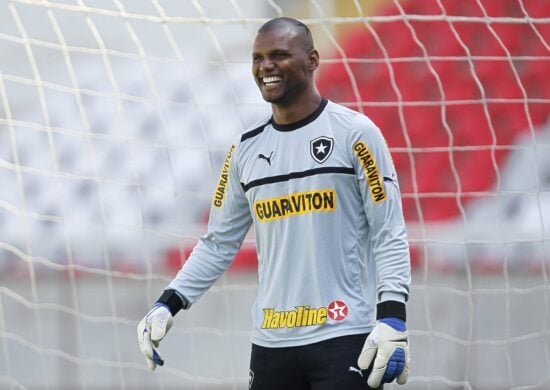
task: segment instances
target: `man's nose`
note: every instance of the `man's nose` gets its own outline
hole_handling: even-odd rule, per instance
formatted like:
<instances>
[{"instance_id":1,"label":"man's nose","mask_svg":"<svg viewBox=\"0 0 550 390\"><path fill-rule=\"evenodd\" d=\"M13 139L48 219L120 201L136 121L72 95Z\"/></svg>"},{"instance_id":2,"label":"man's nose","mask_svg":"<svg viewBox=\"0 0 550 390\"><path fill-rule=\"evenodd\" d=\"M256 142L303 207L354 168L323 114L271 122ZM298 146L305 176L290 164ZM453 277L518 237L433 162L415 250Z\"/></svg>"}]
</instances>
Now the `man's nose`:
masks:
<instances>
[{"instance_id":1,"label":"man's nose","mask_svg":"<svg viewBox=\"0 0 550 390\"><path fill-rule=\"evenodd\" d=\"M269 70L273 68L274 66L274 62L269 58L267 57L263 59L260 64L260 70Z\"/></svg>"}]
</instances>

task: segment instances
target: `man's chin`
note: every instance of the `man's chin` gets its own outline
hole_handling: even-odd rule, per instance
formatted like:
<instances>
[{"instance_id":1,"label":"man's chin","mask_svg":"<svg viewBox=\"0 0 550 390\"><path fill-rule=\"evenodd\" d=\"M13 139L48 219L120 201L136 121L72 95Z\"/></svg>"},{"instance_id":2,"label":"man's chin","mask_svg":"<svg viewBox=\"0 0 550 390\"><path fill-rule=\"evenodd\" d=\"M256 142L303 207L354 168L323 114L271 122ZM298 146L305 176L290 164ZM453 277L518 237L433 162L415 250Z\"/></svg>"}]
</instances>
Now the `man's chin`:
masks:
<instances>
[{"instance_id":1,"label":"man's chin","mask_svg":"<svg viewBox=\"0 0 550 390\"><path fill-rule=\"evenodd\" d=\"M283 96L280 94L267 93L263 91L261 92L263 100L269 103L277 103L283 100Z\"/></svg>"}]
</instances>

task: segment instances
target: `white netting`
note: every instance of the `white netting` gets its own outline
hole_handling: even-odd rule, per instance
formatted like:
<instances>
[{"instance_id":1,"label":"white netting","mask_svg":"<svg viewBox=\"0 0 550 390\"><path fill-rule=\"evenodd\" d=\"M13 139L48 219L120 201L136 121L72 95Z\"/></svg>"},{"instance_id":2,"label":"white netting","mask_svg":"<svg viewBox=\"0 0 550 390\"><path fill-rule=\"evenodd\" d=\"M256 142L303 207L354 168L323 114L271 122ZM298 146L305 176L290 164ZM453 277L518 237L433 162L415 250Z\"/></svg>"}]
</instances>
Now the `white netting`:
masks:
<instances>
[{"instance_id":1,"label":"white netting","mask_svg":"<svg viewBox=\"0 0 550 390\"><path fill-rule=\"evenodd\" d=\"M234 267L191 311L180 315L162 348L168 364L150 375L136 346L135 325L169 280L202 231L216 178L229 142L270 109L263 103L250 75L250 47L256 30L267 18L282 15L301 18L312 28L323 61L317 80L323 95L369 114L386 134L400 178L415 270L409 310L413 364L411 379L404 388L521 388L542 389L550 387L550 286L547 273L550 260L550 93L550 2L536 0L296 1L285 0L179 1L65 0L61 1L0 0L0 388L151 388L234 389L247 387L250 311L256 285L252 239L248 240Z\"/></svg>"}]
</instances>

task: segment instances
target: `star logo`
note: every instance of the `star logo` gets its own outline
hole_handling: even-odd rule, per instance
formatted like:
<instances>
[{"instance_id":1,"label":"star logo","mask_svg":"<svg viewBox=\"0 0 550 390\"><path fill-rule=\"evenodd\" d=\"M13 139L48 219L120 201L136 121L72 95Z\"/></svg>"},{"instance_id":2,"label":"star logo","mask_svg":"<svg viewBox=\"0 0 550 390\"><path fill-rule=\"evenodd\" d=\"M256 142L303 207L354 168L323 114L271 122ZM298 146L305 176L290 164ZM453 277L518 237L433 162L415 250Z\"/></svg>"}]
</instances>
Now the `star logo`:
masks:
<instances>
[{"instance_id":1,"label":"star logo","mask_svg":"<svg viewBox=\"0 0 550 390\"><path fill-rule=\"evenodd\" d=\"M328 145L326 145L321 142L316 148L316 153L319 155L325 155L325 149L326 149Z\"/></svg>"},{"instance_id":2,"label":"star logo","mask_svg":"<svg viewBox=\"0 0 550 390\"><path fill-rule=\"evenodd\" d=\"M310 152L313 159L317 162L321 164L325 162L332 153L334 143L334 139L326 136L322 136L310 141Z\"/></svg>"},{"instance_id":3,"label":"star logo","mask_svg":"<svg viewBox=\"0 0 550 390\"><path fill-rule=\"evenodd\" d=\"M328 306L328 316L332 319L336 321L341 321L345 319L347 317L348 313L348 308L345 302L339 300L331 302Z\"/></svg>"}]
</instances>

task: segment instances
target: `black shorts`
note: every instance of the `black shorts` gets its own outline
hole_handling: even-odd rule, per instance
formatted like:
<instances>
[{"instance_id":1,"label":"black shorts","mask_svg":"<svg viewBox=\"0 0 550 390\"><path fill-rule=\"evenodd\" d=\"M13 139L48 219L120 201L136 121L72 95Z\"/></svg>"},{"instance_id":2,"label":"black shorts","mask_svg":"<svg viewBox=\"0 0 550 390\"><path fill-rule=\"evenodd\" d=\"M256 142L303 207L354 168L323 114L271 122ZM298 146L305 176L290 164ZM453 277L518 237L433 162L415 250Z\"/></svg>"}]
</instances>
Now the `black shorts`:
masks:
<instances>
[{"instance_id":1,"label":"black shorts","mask_svg":"<svg viewBox=\"0 0 550 390\"><path fill-rule=\"evenodd\" d=\"M357 360L366 338L366 334L339 337L308 345L296 347L274 348L267 348L252 344L249 384L249 389L254 390L355 390L371 389L367 384L369 370L358 371Z\"/></svg>"}]
</instances>

